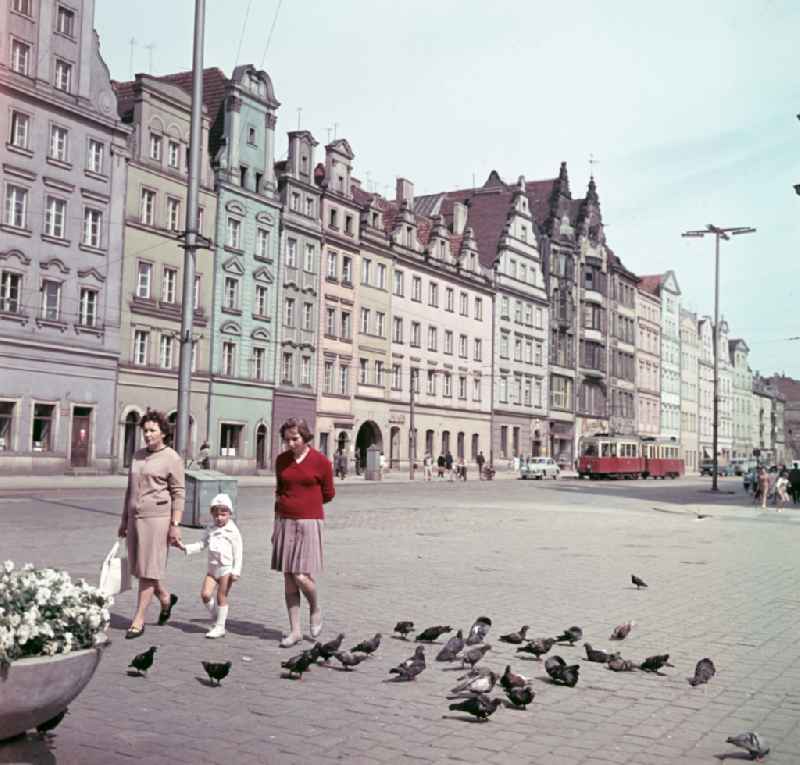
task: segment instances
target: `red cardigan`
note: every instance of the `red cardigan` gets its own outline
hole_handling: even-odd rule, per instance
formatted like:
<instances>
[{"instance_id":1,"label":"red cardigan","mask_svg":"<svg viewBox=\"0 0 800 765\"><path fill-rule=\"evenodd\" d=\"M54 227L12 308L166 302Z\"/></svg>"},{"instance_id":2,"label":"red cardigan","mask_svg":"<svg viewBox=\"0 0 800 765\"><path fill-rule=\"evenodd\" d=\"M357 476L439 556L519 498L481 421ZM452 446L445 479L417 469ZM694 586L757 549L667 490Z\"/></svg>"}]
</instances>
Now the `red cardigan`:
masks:
<instances>
[{"instance_id":1,"label":"red cardigan","mask_svg":"<svg viewBox=\"0 0 800 765\"><path fill-rule=\"evenodd\" d=\"M276 458L276 475L277 479L275 511L280 517L298 519L324 519L323 504L332 500L335 495L331 462L322 453L310 447L309 451L300 464L296 463L292 451L285 451Z\"/></svg>"}]
</instances>

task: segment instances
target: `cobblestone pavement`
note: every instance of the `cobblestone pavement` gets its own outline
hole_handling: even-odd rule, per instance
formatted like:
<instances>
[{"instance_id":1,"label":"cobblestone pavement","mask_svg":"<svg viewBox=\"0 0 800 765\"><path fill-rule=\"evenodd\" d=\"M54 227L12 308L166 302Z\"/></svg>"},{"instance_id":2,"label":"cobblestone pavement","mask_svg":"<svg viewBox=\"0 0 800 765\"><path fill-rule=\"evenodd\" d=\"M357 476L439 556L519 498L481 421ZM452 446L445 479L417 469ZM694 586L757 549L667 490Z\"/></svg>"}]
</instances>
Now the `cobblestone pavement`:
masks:
<instances>
[{"instance_id":1,"label":"cobblestone pavement","mask_svg":"<svg viewBox=\"0 0 800 765\"><path fill-rule=\"evenodd\" d=\"M723 480L721 495L710 495L707 481L689 479L675 482L521 482L341 484L328 512L325 572L320 582L327 640L342 630L348 647L378 631L385 637L376 655L351 672L315 666L301 681L282 679L279 662L293 652L277 647L285 625L281 576L267 571L272 501L269 487L241 488L239 522L245 541L245 574L233 590L228 637L217 641L203 639L207 625L198 593L204 569L203 556L170 558L168 583L181 598L170 625L156 627L154 606L143 640L122 640L134 602L131 592L120 596L113 610L111 643L94 678L49 741L30 736L0 745L0 762L104 765L136 761L147 763L540 763L544 765L659 765L712 763L733 751L725 736L755 728L772 743L771 763L800 763L800 576L797 564L798 511L760 513L743 497L738 479ZM116 533L122 489L92 487L81 490L0 487L0 558L58 566L92 580ZM441 623L466 628L482 613L494 619L486 665L502 672L506 664L532 678L537 697L525 712L501 707L488 723L475 723L447 710L446 695L460 673L433 661L414 683L388 683L388 669L411 654L415 645L390 636L397 619L412 619L419 628ZM668 651L675 666L662 677L639 672L617 674L582 660L582 646L560 646L552 652L582 664L577 688L551 686L540 662L523 659L496 637L528 623L531 636L550 635L576 623L595 647L613 648L607 637L616 623L637 621L629 638L618 646L625 657L637 660ZM149 678L128 677L125 669L133 654L152 644L160 648ZM204 685L200 660L232 660L231 676L218 689ZM686 683L697 661L709 655L718 671L708 686L693 688ZM633 571L651 585L639 592L629 583ZM196 539L200 531L186 528L183 538Z\"/></svg>"}]
</instances>

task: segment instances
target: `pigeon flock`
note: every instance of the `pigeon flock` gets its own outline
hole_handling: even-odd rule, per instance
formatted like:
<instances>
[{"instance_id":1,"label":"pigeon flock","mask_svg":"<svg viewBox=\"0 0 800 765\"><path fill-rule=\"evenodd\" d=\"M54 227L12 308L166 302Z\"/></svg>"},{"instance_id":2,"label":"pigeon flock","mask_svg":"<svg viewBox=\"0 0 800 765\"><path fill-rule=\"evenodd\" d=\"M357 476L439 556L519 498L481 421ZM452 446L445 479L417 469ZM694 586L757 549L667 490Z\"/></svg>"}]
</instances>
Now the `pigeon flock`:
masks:
<instances>
[{"instance_id":1,"label":"pigeon flock","mask_svg":"<svg viewBox=\"0 0 800 765\"><path fill-rule=\"evenodd\" d=\"M434 662L459 663L464 671L446 697L449 711L463 713L479 722L486 722L501 706L524 711L536 698L531 679L513 671L509 663L501 674L480 663L493 648L486 642L493 621L487 616L478 616L465 637L461 628L447 639L435 655ZM555 637L528 638L529 625L523 625L516 631L498 636L499 641L516 647L514 656L540 661L546 656L544 669L552 685L574 688L579 684L581 664L569 664L561 655L548 655L557 644L572 647L584 638L583 628L576 625L568 627ZM286 679L302 679L304 673L320 664L327 667L334 658L345 672L350 672L378 652L383 634L377 633L346 650L341 649L346 635L340 632L332 641L320 642L280 663ZM412 620L397 621L393 631L398 639L407 641L414 632L417 645L412 655L388 670L391 682L414 682L427 668L425 644L431 645L454 630L450 625L436 625L417 631ZM623 658L619 652L594 647L588 642L583 642L587 662L601 664L615 672L641 671L664 676L663 668L672 666L668 653L651 655L639 662ZM764 738L755 731L727 737L726 742L745 751L752 760L762 760L771 750ZM693 677L687 679L692 687L709 683L716 674L714 662L708 657L698 660ZM202 665L210 680L209 684L218 686L231 670L232 663L203 661ZM153 665L157 648L153 646L135 657L128 666L143 677ZM609 640L624 641L636 623L629 621L614 627ZM631 582L639 590L649 586L640 578L631 574ZM495 689L501 689L505 697L491 695Z\"/></svg>"}]
</instances>

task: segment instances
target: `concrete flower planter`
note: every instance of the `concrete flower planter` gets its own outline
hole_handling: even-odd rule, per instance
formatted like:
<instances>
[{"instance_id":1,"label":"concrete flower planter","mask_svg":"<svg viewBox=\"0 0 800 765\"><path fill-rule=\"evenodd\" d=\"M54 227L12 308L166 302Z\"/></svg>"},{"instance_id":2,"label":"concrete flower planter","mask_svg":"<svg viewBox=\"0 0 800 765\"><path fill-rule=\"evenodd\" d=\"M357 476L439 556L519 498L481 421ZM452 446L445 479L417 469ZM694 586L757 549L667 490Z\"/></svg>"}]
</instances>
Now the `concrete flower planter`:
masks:
<instances>
[{"instance_id":1,"label":"concrete flower planter","mask_svg":"<svg viewBox=\"0 0 800 765\"><path fill-rule=\"evenodd\" d=\"M70 704L88 684L100 661L105 641L97 647L51 657L35 657L17 660L11 664L6 673L0 675L0 741L23 733L53 718Z\"/></svg>"}]
</instances>

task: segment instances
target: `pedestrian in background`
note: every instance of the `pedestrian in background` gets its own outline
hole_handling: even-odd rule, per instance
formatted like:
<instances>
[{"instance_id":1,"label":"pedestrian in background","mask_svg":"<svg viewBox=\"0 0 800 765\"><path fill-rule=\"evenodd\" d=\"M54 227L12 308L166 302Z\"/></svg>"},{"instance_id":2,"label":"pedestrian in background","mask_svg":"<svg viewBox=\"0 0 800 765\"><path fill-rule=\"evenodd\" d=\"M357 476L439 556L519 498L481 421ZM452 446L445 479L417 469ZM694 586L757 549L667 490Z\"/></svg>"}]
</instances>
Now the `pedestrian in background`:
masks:
<instances>
[{"instance_id":1,"label":"pedestrian in background","mask_svg":"<svg viewBox=\"0 0 800 765\"><path fill-rule=\"evenodd\" d=\"M444 473L446 464L445 456L441 453L437 460L437 474L438 478L442 479L444 477Z\"/></svg>"},{"instance_id":2,"label":"pedestrian in background","mask_svg":"<svg viewBox=\"0 0 800 765\"><path fill-rule=\"evenodd\" d=\"M788 472L789 485L789 493L795 506L800 500L800 468L795 466Z\"/></svg>"},{"instance_id":3,"label":"pedestrian in background","mask_svg":"<svg viewBox=\"0 0 800 765\"><path fill-rule=\"evenodd\" d=\"M779 474L774 486L775 504L778 509L778 512L782 512L783 508L789 499L788 493L789 481L787 472L784 470Z\"/></svg>"},{"instance_id":4,"label":"pedestrian in background","mask_svg":"<svg viewBox=\"0 0 800 765\"><path fill-rule=\"evenodd\" d=\"M762 466L759 469L757 476L758 491L762 509L766 510L770 489L770 478L766 468Z\"/></svg>"},{"instance_id":5,"label":"pedestrian in background","mask_svg":"<svg viewBox=\"0 0 800 765\"><path fill-rule=\"evenodd\" d=\"M323 539L324 515L323 504L330 502L335 496L331 463L325 456L309 445L313 438L305 420L290 418L280 428L281 437L288 448L276 458L275 518L273 526L271 568L284 574L285 599L289 620L289 631L280 643L281 647L291 647L302 640L300 616L301 592L309 604L310 633L312 638L318 637L322 630L322 613L319 605L316 578L323 568Z\"/></svg>"},{"instance_id":6,"label":"pedestrian in background","mask_svg":"<svg viewBox=\"0 0 800 765\"><path fill-rule=\"evenodd\" d=\"M467 480L467 467L466 462L463 456L459 458L458 467L458 474L461 479L465 481Z\"/></svg>"},{"instance_id":7,"label":"pedestrian in background","mask_svg":"<svg viewBox=\"0 0 800 765\"><path fill-rule=\"evenodd\" d=\"M447 473L448 480L452 482L454 480L453 467L454 460L452 455L448 449L445 456L445 469Z\"/></svg>"},{"instance_id":8,"label":"pedestrian in background","mask_svg":"<svg viewBox=\"0 0 800 765\"><path fill-rule=\"evenodd\" d=\"M478 467L479 475L479 480L484 480L483 470L485 462L485 458L482 451L479 452L476 458L476 462Z\"/></svg>"},{"instance_id":9,"label":"pedestrian in background","mask_svg":"<svg viewBox=\"0 0 800 765\"><path fill-rule=\"evenodd\" d=\"M386 463L386 459L383 451L381 451L379 458L379 468L380 478L382 479L384 478Z\"/></svg>"},{"instance_id":10,"label":"pedestrian in background","mask_svg":"<svg viewBox=\"0 0 800 765\"><path fill-rule=\"evenodd\" d=\"M424 456L423 464L424 470L424 478L428 481L432 480L433 466L433 460L432 456L430 452L426 452Z\"/></svg>"},{"instance_id":11,"label":"pedestrian in background","mask_svg":"<svg viewBox=\"0 0 800 765\"><path fill-rule=\"evenodd\" d=\"M145 632L145 616L154 594L162 605L157 624L162 625L168 621L178 597L167 590L164 584L168 547L179 544L181 537L179 526L184 508L185 492L184 464L182 457L164 442L171 429L164 412L149 410L141 419L140 425L146 447L134 453L128 475L128 482L118 535L127 539L128 559L132 574L139 579L137 606L133 619L125 635L126 639L135 639Z\"/></svg>"},{"instance_id":12,"label":"pedestrian in background","mask_svg":"<svg viewBox=\"0 0 800 765\"><path fill-rule=\"evenodd\" d=\"M210 469L210 447L208 442L204 441L201 446L199 451L198 458L198 462L203 469Z\"/></svg>"}]
</instances>

